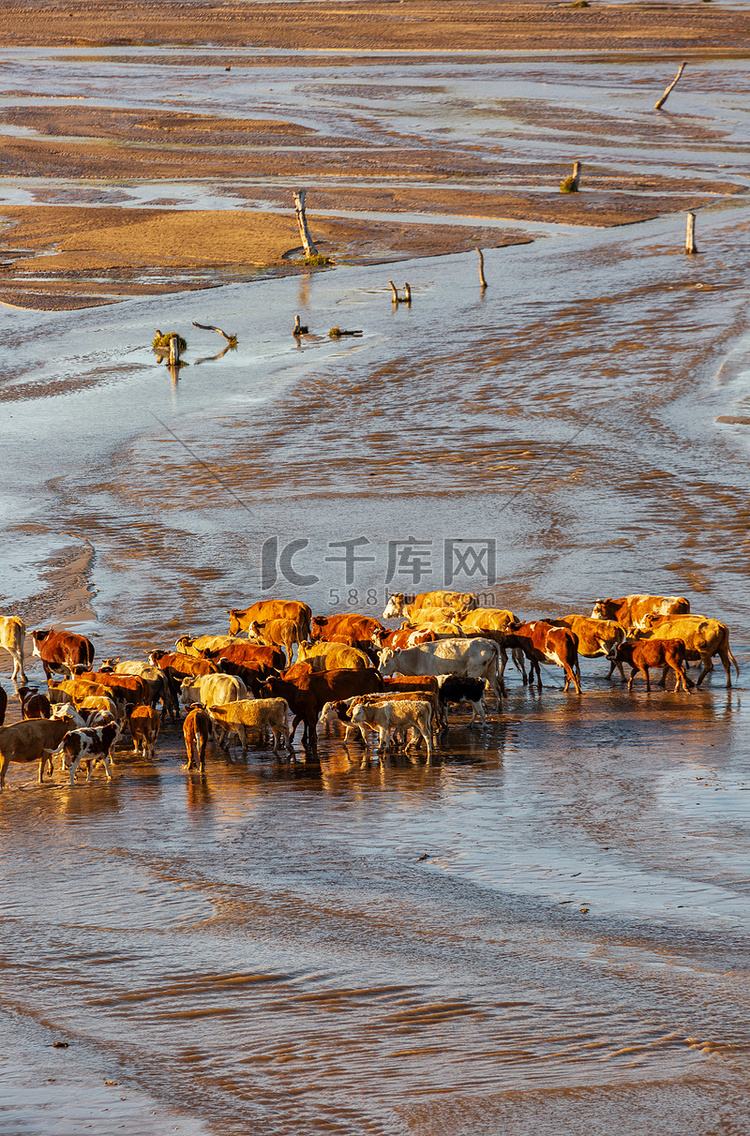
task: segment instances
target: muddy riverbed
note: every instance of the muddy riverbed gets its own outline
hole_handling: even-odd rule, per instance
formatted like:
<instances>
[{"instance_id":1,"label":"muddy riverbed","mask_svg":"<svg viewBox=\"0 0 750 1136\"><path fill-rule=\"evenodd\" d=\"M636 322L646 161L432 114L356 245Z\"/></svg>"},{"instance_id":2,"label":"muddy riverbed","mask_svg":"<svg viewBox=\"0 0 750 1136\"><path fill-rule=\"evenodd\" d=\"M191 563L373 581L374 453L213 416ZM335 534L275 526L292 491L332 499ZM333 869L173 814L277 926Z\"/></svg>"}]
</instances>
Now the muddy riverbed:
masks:
<instances>
[{"instance_id":1,"label":"muddy riverbed","mask_svg":"<svg viewBox=\"0 0 750 1136\"><path fill-rule=\"evenodd\" d=\"M588 139L612 170L626 158L663 179L722 179L698 213L699 256L684 256L684 214L659 207L624 227L572 224L573 218L438 204L397 217L413 233L447 225L467 243L449 254L234 282L207 266L209 288L154 296L111 292L116 303L70 311L0 308L2 606L40 627L54 622L91 635L99 655L137 656L186 632L224 631L227 609L266 595L307 600L318 613L355 608L379 616L386 591L461 586L528 617L589 610L595 598L643 590L689 596L694 610L725 620L741 672L727 691L721 668L691 696L610 683L603 663L584 663L582 697L566 695L552 670L540 695L509 674L509 697L482 732L457 715L432 764L398 755L369 763L321 729L319 760L280 761L261 749L232 764L212 750L204 779L184 774L180 729L165 728L153 763L120 752L114 781L68 787L61 776L39 789L32 768L12 766L0 807L2 839L0 1133L407 1133L417 1136L750 1133L748 999L748 523L750 387L744 157L748 134L737 62L710 59L676 109L674 143L654 139L631 101L665 66L642 61L599 62L600 89L566 80L569 105L590 110L617 81L607 111L622 129ZM250 197L216 180L97 182L4 178L4 203L69 207L95 192L107 208L129 207L243 210ZM486 71L481 98L537 98L530 149L553 164L579 152L545 120L552 70L503 60ZM155 326L186 336L188 364L174 380L149 349ZM480 291L472 237L478 217L486 231L522 230L532 243L484 248L488 289ZM468 108L444 109L445 125L463 145L479 146L486 126ZM390 207L356 187L342 205L326 185L327 208L385 216ZM347 65L348 99L369 98L373 78ZM469 81L461 62L439 62L453 95ZM388 280L412 285L413 304L393 306ZM94 51L75 82L105 82ZM215 324L237 334L237 348L191 323ZM290 335L296 313L311 332L298 343ZM417 105L401 108L409 130L420 121ZM426 84L423 63L400 74ZM330 340L334 325L363 336ZM445 96L424 93L425 114ZM61 96L70 59L55 74Z\"/></svg>"}]
</instances>

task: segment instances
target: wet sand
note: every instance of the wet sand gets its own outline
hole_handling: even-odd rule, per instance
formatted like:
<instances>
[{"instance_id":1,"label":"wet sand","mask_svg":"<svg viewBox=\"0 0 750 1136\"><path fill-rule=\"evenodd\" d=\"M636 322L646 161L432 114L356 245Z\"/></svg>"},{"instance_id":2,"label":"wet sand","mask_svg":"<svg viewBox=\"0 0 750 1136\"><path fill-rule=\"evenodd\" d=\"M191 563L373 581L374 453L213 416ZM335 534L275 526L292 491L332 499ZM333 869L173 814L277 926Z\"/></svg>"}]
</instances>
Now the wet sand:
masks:
<instances>
[{"instance_id":1,"label":"wet sand","mask_svg":"<svg viewBox=\"0 0 750 1136\"><path fill-rule=\"evenodd\" d=\"M59 773L40 790L32 767L12 766L0 805L3 857L0 1016L5 1042L0 1133L91 1131L445 1136L748 1133L748 931L748 440L747 237L745 61L713 53L730 31L740 54L744 13L704 4L677 9L522 9L531 43L573 24L607 50L579 57L456 59L445 46L476 48L463 6L412 5L356 6L364 28L376 27L387 57L365 58L349 31L341 61L295 54L300 6L201 9L189 34L220 45L264 21L260 48L194 48L60 49L69 8L24 10L25 49L9 49L4 128L71 131L72 143L41 140L0 184L0 213L20 220L32 251L91 259L85 271L66 260L57 280L8 279L0 316L0 396L4 417L0 607L37 626L59 623L92 636L99 658L170 646L182 632L225 631L226 609L267 595L306 599L318 613L355 608L379 615L386 591L446 587L446 542L495 540L497 578L459 569L454 583L527 617L589 611L596 597L644 590L688 595L695 610L725 620L742 674L727 691L721 667L691 696L609 682L604 662L584 661L582 697L565 695L551 667L539 694L508 673L509 697L482 732L457 715L432 764L397 754L371 763L320 728L320 760L286 762L259 748L232 764L212 749L205 778L184 774L181 730L165 726L154 763L119 750L115 781L70 787ZM188 261L155 281L144 254L159 224L202 241L198 209L223 256L245 218L259 241L287 240L291 182L248 170L124 177L130 146L114 179L84 176L95 128L113 154L127 139L117 105L141 124L186 93L176 124L182 147L209 114L226 125L271 118L364 148L395 148L347 181L335 143L331 176L307 182L311 217L343 261L338 268L248 279L247 265ZM665 116L649 110L673 67L632 47L682 48L704 37ZM174 380L149 349L156 325L185 335L187 365ZM416 540L429 562L419 582L389 569L389 543ZM261 550L305 539L292 563L316 582L298 587ZM165 38L176 12L139 7L116 30L144 37L157 10ZM584 189L568 214L555 183L583 155ZM686 200L698 204L698 256L683 255ZM358 561L348 584L338 542L361 538ZM412 284L412 306L392 305L388 279ZM440 55L396 57L416 33ZM489 288L480 292L473 243L481 232ZM23 310L36 288L36 304L86 302L81 310ZM598 223L607 208L635 211L627 227ZM331 30L344 9L304 5ZM85 96L85 113L59 116L57 102ZM236 332L235 350L193 320ZM362 328L360 339L331 341L330 327ZM311 331L297 343L290 335L295 313ZM121 258L106 276L107 233ZM96 8L84 33L104 39ZM406 148L414 165L396 178Z\"/></svg>"}]
</instances>

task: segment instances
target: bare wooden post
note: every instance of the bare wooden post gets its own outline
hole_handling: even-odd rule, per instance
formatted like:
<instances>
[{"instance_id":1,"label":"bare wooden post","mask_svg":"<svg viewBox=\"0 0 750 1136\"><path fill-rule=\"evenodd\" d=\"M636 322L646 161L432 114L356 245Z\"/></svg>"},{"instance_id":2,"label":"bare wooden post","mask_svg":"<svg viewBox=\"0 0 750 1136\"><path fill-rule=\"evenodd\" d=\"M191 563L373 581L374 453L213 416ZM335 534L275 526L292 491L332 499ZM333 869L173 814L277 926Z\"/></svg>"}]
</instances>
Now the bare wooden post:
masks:
<instances>
[{"instance_id":1,"label":"bare wooden post","mask_svg":"<svg viewBox=\"0 0 750 1136\"><path fill-rule=\"evenodd\" d=\"M487 282L484 273L484 265L483 254L481 250L478 246L475 246L479 259L479 274L481 289L484 290L487 286Z\"/></svg>"},{"instance_id":2,"label":"bare wooden post","mask_svg":"<svg viewBox=\"0 0 750 1136\"><path fill-rule=\"evenodd\" d=\"M317 256L317 251L310 235L306 220L305 211L305 201L306 191L302 189L294 192L294 200L296 217L306 258L311 258Z\"/></svg>"},{"instance_id":3,"label":"bare wooden post","mask_svg":"<svg viewBox=\"0 0 750 1136\"><path fill-rule=\"evenodd\" d=\"M171 367L180 367L180 355L179 336L174 332L169 339L169 354L168 365Z\"/></svg>"},{"instance_id":4,"label":"bare wooden post","mask_svg":"<svg viewBox=\"0 0 750 1136\"><path fill-rule=\"evenodd\" d=\"M686 242L685 249L686 254L695 254L698 252L695 240L695 214L692 212L687 212Z\"/></svg>"},{"instance_id":5,"label":"bare wooden post","mask_svg":"<svg viewBox=\"0 0 750 1136\"><path fill-rule=\"evenodd\" d=\"M675 78L668 86L659 100L655 104L653 109L658 110L663 106L672 90L676 85L682 74L687 63L682 62Z\"/></svg>"},{"instance_id":6,"label":"bare wooden post","mask_svg":"<svg viewBox=\"0 0 750 1136\"><path fill-rule=\"evenodd\" d=\"M407 305L411 305L411 292L410 285L405 281L404 288L404 301Z\"/></svg>"},{"instance_id":7,"label":"bare wooden post","mask_svg":"<svg viewBox=\"0 0 750 1136\"><path fill-rule=\"evenodd\" d=\"M398 304L400 300L396 287L393 281L389 280L388 282L393 294L393 303Z\"/></svg>"}]
</instances>

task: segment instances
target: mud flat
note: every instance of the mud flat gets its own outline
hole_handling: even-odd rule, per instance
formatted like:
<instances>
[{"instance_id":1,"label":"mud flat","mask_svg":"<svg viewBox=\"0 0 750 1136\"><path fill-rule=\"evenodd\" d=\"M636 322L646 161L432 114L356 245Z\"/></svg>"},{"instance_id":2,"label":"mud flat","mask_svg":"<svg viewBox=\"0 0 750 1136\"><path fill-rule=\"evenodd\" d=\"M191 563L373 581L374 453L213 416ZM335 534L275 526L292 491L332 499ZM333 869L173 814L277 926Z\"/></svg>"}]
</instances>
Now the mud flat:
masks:
<instances>
[{"instance_id":1,"label":"mud flat","mask_svg":"<svg viewBox=\"0 0 750 1136\"><path fill-rule=\"evenodd\" d=\"M749 1132L748 667L749 404L745 12L712 5L575 8L405 4L3 8L7 86L0 108L4 147L0 376L2 410L0 604L35 627L57 622L91 635L99 658L170 646L181 632L224 631L227 608L270 594L308 600L316 611L381 611L385 592L457 585L528 617L586 611L597 597L645 590L688 595L695 610L725 620L742 673L729 690L720 671L691 696L610 683L605 662L584 662L582 698L565 695L552 669L540 695L509 674L509 698L482 733L457 716L431 767L419 756L368 762L321 730L319 761L279 761L260 748L233 763L211 750L205 779L184 775L181 730L165 725L153 763L119 750L115 781L70 787L60 774L39 789L33 768L12 766L0 805L3 856L0 1133L91 1131L446 1136ZM338 268L298 266L290 189L305 183L313 232ZM185 335L187 366L173 378L149 349L156 326ZM455 565L455 547L495 548L495 569ZM683 56L689 65L664 114L650 108ZM557 187L575 157L584 160L581 193L564 199ZM686 207L697 208L698 256L683 254ZM279 553L295 541L302 584L285 576ZM388 278L412 284L412 307L392 304ZM419 541L422 576L394 553ZM480 291L474 244L484 247L488 289ZM331 341L331 326L363 329L361 339ZM235 349L193 320L237 333ZM342 549L356 541L350 581ZM292 339L295 314L311 334Z\"/></svg>"}]
</instances>

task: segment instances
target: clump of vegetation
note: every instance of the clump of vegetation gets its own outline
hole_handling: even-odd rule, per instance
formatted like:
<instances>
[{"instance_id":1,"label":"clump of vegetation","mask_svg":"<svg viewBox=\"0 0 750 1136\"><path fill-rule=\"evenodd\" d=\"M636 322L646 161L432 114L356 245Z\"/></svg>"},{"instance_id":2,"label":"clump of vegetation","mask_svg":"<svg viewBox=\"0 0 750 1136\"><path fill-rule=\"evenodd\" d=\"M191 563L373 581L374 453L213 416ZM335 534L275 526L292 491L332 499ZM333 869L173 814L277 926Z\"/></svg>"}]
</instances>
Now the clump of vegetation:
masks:
<instances>
[{"instance_id":1,"label":"clump of vegetation","mask_svg":"<svg viewBox=\"0 0 750 1136\"><path fill-rule=\"evenodd\" d=\"M157 333L154 338L152 347L156 350L168 350L170 345L170 340L175 333L163 333L157 329ZM180 352L187 350L187 341L182 337L178 335L177 337Z\"/></svg>"},{"instance_id":2,"label":"clump of vegetation","mask_svg":"<svg viewBox=\"0 0 750 1136\"><path fill-rule=\"evenodd\" d=\"M340 328L336 326L330 329L329 334L328 332L330 338L340 338L344 334Z\"/></svg>"},{"instance_id":3,"label":"clump of vegetation","mask_svg":"<svg viewBox=\"0 0 750 1136\"><path fill-rule=\"evenodd\" d=\"M560 185L560 192L565 193L571 193L578 192L578 187L576 183L576 179L574 175L570 175L563 180Z\"/></svg>"},{"instance_id":4,"label":"clump of vegetation","mask_svg":"<svg viewBox=\"0 0 750 1136\"><path fill-rule=\"evenodd\" d=\"M586 8L590 7L589 0L573 0L573 2L568 5L571 8Z\"/></svg>"},{"instance_id":5,"label":"clump of vegetation","mask_svg":"<svg viewBox=\"0 0 750 1136\"><path fill-rule=\"evenodd\" d=\"M305 266L324 267L330 265L330 258L321 254L315 254L314 256L306 257L304 261Z\"/></svg>"}]
</instances>

